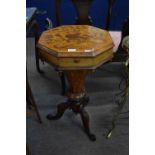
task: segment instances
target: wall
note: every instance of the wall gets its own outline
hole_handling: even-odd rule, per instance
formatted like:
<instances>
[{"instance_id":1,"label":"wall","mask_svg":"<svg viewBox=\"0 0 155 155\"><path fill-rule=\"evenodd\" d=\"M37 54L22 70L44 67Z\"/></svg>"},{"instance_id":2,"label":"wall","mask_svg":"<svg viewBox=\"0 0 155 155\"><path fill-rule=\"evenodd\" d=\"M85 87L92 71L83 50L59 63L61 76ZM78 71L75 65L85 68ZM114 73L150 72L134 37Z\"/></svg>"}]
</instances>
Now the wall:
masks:
<instances>
[{"instance_id":1,"label":"wall","mask_svg":"<svg viewBox=\"0 0 155 155\"><path fill-rule=\"evenodd\" d=\"M48 17L52 20L52 21L55 26L55 19L54 4L54 0L27 0L26 4L28 8L29 7L36 7L40 10L46 10L48 14L44 15L39 15L36 17L42 30L44 30L45 18ZM129 0L116 0L114 5L113 8L113 12L112 19L110 27L111 30L121 30L122 23L126 17L127 18L129 15ZM105 27L106 16L108 4L108 0L94 0L94 1L90 10L90 16L91 16L93 21L93 25L98 27L103 28ZM62 0L62 24L72 24L74 23L74 19L76 15L74 8L70 0Z\"/></svg>"}]
</instances>

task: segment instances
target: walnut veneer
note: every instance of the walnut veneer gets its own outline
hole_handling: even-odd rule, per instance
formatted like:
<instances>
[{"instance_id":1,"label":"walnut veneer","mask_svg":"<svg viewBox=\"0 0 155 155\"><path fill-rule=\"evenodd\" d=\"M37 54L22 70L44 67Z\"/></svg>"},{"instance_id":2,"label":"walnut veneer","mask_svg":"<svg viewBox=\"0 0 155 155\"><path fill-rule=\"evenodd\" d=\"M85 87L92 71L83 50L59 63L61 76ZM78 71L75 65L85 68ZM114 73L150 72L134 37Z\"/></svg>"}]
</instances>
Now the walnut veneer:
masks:
<instances>
[{"instance_id":1,"label":"walnut veneer","mask_svg":"<svg viewBox=\"0 0 155 155\"><path fill-rule=\"evenodd\" d=\"M112 47L113 49L113 43L111 38L108 32L104 30L95 27L84 25L71 25L69 26L62 26L43 32L38 42L38 46L40 58L44 61L48 62L52 64L57 68L63 71L68 81L69 85L68 99L67 102L62 103L58 105L57 114L54 116L50 114L46 117L50 120L55 120L61 118L66 109L71 109L75 113L79 113L81 117L85 130L85 131L88 136L92 141L96 140L95 135L90 132L89 123L89 116L87 112L86 112L84 108L88 103L89 99L86 94L85 85L85 81L86 75L89 70L95 69L99 66L105 62L109 61L113 56Z\"/></svg>"},{"instance_id":2,"label":"walnut veneer","mask_svg":"<svg viewBox=\"0 0 155 155\"><path fill-rule=\"evenodd\" d=\"M39 40L38 45L40 51L40 55L41 59L53 64L59 69L61 70L80 69L94 69L106 61L112 58L113 54L112 52L113 44L112 40L108 32L108 31L103 30L95 27L84 25L72 25L68 26L62 26L43 32Z\"/></svg>"}]
</instances>

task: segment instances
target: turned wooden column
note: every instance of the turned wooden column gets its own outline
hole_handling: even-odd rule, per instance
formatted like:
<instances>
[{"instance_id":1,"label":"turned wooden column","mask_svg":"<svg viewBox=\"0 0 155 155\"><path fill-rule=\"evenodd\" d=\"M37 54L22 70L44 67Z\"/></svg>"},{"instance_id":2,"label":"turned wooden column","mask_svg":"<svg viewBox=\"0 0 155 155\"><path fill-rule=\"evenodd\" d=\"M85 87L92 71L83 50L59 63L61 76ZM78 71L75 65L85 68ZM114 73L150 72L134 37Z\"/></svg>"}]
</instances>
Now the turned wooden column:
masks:
<instances>
[{"instance_id":1,"label":"turned wooden column","mask_svg":"<svg viewBox=\"0 0 155 155\"><path fill-rule=\"evenodd\" d=\"M68 81L69 85L69 91L68 95L69 99L77 100L85 96L86 92L85 94L85 80L87 71L83 70L74 70L72 71L65 71L66 77Z\"/></svg>"}]
</instances>

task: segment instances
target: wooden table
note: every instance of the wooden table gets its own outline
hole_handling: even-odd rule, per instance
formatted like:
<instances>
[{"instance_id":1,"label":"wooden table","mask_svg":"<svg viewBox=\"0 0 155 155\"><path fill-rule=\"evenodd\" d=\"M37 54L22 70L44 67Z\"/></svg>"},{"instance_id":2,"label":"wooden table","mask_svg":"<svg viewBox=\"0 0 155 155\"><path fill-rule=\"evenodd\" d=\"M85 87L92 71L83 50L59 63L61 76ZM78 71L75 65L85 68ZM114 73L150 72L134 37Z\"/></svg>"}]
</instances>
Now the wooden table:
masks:
<instances>
[{"instance_id":1,"label":"wooden table","mask_svg":"<svg viewBox=\"0 0 155 155\"><path fill-rule=\"evenodd\" d=\"M69 85L68 100L65 102L58 105L57 113L54 117L51 113L46 117L50 120L55 120L61 118L66 109L72 109L73 112L77 114L79 113L83 122L84 127L86 133L90 139L90 140L94 141L96 140L95 135L91 133L89 126L89 116L87 112L86 112L84 108L89 102L89 98L86 93L85 86L85 82L86 74L90 71L94 70L102 64L112 59L113 55L112 49L113 47L113 43L111 38L108 32L104 30L95 27L84 25L71 25L69 26L62 26L52 29L43 32L38 42L39 54L42 60L54 65L57 69L62 70L65 74L67 78Z\"/></svg>"}]
</instances>

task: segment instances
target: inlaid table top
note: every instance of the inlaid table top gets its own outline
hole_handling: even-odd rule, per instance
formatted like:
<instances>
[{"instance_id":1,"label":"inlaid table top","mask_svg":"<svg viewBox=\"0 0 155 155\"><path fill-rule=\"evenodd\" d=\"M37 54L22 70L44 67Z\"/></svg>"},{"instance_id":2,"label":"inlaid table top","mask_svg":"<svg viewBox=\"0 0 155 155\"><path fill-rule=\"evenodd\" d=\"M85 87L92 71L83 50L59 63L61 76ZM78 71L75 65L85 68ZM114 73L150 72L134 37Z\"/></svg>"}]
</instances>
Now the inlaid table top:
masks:
<instances>
[{"instance_id":1,"label":"inlaid table top","mask_svg":"<svg viewBox=\"0 0 155 155\"><path fill-rule=\"evenodd\" d=\"M41 56L48 58L53 63L61 68L65 68L68 63L69 67L91 67L95 66L105 60L107 61L107 60L111 59L113 55L112 51L113 45L114 47L113 42L108 31L103 30L92 26L82 25L65 25L67 26L62 26L51 29L43 32L38 42L38 47L40 50ZM62 60L66 61L62 64L62 62L57 62L61 59L50 59L49 56L57 58L63 58ZM72 60L71 59L69 60L64 58L72 58ZM79 58L77 61L73 58Z\"/></svg>"}]
</instances>

